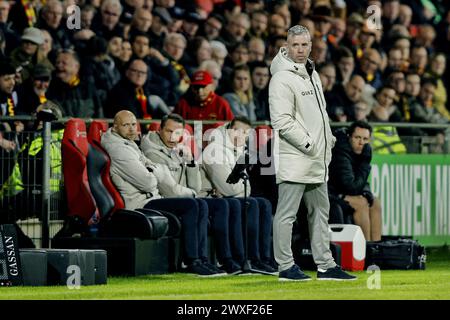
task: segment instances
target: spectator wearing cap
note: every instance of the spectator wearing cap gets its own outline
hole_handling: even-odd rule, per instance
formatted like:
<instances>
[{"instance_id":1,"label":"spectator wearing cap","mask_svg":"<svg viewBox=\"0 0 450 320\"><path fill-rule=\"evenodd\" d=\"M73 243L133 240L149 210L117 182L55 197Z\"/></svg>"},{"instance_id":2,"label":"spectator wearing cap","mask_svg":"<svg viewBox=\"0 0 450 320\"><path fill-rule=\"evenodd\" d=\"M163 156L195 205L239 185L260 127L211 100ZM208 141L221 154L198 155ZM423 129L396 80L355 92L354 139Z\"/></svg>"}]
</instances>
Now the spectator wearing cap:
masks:
<instances>
[{"instance_id":1,"label":"spectator wearing cap","mask_svg":"<svg viewBox=\"0 0 450 320\"><path fill-rule=\"evenodd\" d=\"M181 8L174 6L175 7L167 8L167 9L170 15L171 15L172 21L168 26L168 31L171 32L181 32L181 30L183 23L183 16L184 12Z\"/></svg>"},{"instance_id":2,"label":"spectator wearing cap","mask_svg":"<svg viewBox=\"0 0 450 320\"><path fill-rule=\"evenodd\" d=\"M191 12L187 11L184 16L183 19L183 23L181 27L181 32L188 40L189 41L193 39L196 36L199 29L199 25L203 23L204 23L204 21L200 15L196 12Z\"/></svg>"},{"instance_id":3,"label":"spectator wearing cap","mask_svg":"<svg viewBox=\"0 0 450 320\"><path fill-rule=\"evenodd\" d=\"M160 92L150 90L149 86L146 85L148 73L148 66L142 59L132 59L126 68L125 75L109 92L107 100L105 104L105 115L111 119L117 112L123 109L130 111L139 119L160 119L166 114L170 113L170 111L162 99L155 94Z\"/></svg>"},{"instance_id":4,"label":"spectator wearing cap","mask_svg":"<svg viewBox=\"0 0 450 320\"><path fill-rule=\"evenodd\" d=\"M361 29L365 23L364 19L359 13L355 12L353 12L348 18L347 20L346 31L344 38L342 41L342 45L354 51L356 49L354 49L358 42L359 36Z\"/></svg>"},{"instance_id":5,"label":"spectator wearing cap","mask_svg":"<svg viewBox=\"0 0 450 320\"><path fill-rule=\"evenodd\" d=\"M192 75L190 88L184 96L180 100L176 106L174 112L181 115L185 120L232 120L234 116L227 101L222 97L216 94L214 90L213 77L206 71L197 71Z\"/></svg>"},{"instance_id":6,"label":"spectator wearing cap","mask_svg":"<svg viewBox=\"0 0 450 320\"><path fill-rule=\"evenodd\" d=\"M80 74L80 70L81 64L78 55L73 50L62 50L57 55L55 64L56 69L48 91L48 99L59 103L65 115L69 117L91 118L94 117L103 117L103 109L95 89L95 85L92 78L84 74Z\"/></svg>"},{"instance_id":7,"label":"spectator wearing cap","mask_svg":"<svg viewBox=\"0 0 450 320\"><path fill-rule=\"evenodd\" d=\"M67 34L65 23L61 23L63 15L63 9L62 2L57 0L48 0L45 4L41 11L41 16L42 20L38 21L37 27L47 30L50 34L53 40L53 49L56 50L63 48L69 48L73 45L70 38L68 32Z\"/></svg>"},{"instance_id":8,"label":"spectator wearing cap","mask_svg":"<svg viewBox=\"0 0 450 320\"><path fill-rule=\"evenodd\" d=\"M218 91L217 90L220 84L219 83L222 78L222 71L219 64L214 60L210 59L212 60L207 60L205 61L200 65L198 70L203 70L208 72L213 78L214 90Z\"/></svg>"},{"instance_id":9,"label":"spectator wearing cap","mask_svg":"<svg viewBox=\"0 0 450 320\"><path fill-rule=\"evenodd\" d=\"M25 114L30 115L36 112L37 107L47 101L47 92L52 78L51 71L46 65L40 64L36 64L33 69L29 79L24 82L22 89L19 96L19 103L18 108L20 112Z\"/></svg>"},{"instance_id":10,"label":"spectator wearing cap","mask_svg":"<svg viewBox=\"0 0 450 320\"><path fill-rule=\"evenodd\" d=\"M43 44L44 40L42 33L39 29L32 27L25 29L23 34L21 38L21 45L15 49L11 53L11 58L12 64L16 69L19 68L21 69L21 73L22 81L26 81L29 77L35 64L37 63L37 56L38 46Z\"/></svg>"},{"instance_id":11,"label":"spectator wearing cap","mask_svg":"<svg viewBox=\"0 0 450 320\"><path fill-rule=\"evenodd\" d=\"M170 15L167 9L162 7L156 7L153 11L153 22L150 29L149 34L151 42L153 47L157 48L158 50L162 49L166 35L169 33L169 26L174 22Z\"/></svg>"}]
</instances>

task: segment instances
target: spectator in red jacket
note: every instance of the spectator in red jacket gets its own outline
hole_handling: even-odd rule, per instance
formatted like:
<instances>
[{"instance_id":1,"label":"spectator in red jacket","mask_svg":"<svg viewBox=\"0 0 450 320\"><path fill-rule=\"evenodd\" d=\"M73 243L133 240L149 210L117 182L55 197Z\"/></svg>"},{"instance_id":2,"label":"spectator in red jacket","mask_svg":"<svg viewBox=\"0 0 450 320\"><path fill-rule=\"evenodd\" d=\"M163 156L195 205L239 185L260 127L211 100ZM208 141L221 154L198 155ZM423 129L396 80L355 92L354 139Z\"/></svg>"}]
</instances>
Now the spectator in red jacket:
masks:
<instances>
[{"instance_id":1,"label":"spectator in red jacket","mask_svg":"<svg viewBox=\"0 0 450 320\"><path fill-rule=\"evenodd\" d=\"M214 89L213 78L207 71L198 71L193 74L189 90L180 100L176 106L174 112L181 115L184 119L191 120L232 120L234 116L227 101L223 98L215 93ZM206 131L206 125L202 128Z\"/></svg>"}]
</instances>

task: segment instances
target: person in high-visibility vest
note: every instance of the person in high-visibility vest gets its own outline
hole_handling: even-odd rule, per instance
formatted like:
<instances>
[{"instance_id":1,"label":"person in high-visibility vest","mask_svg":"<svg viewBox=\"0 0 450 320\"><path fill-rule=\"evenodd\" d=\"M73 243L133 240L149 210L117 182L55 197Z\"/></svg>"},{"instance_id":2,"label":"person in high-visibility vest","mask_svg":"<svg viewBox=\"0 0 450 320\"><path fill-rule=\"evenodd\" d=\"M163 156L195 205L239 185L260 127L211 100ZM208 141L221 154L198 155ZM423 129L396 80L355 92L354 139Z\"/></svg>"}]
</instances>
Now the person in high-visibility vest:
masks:
<instances>
[{"instance_id":1,"label":"person in high-visibility vest","mask_svg":"<svg viewBox=\"0 0 450 320\"><path fill-rule=\"evenodd\" d=\"M41 195L43 191L37 192L42 185L42 162L43 140L41 132L43 125L42 121L36 121L36 132L21 146L16 163L10 176L6 182L2 185L0 192L0 197L3 201L9 204L15 212L15 218L24 218L38 214L41 210L40 205L40 201L35 202L33 198L36 194ZM61 142L63 137L64 129L61 124L52 124L52 128L50 150L50 190L52 194L60 191L62 184L62 169ZM62 118L62 112L59 106L48 100L37 108L37 113L41 112L52 113L56 119Z\"/></svg>"},{"instance_id":2,"label":"person in high-visibility vest","mask_svg":"<svg viewBox=\"0 0 450 320\"><path fill-rule=\"evenodd\" d=\"M384 125L378 126L374 126L372 137L372 148L374 153L379 154L404 154L408 152L398 133L396 127L389 125ZM389 85L384 85L376 92L376 103L371 112L369 117L369 121L380 122L388 122L391 120L391 116L396 109L393 105L396 93L395 89Z\"/></svg>"}]
</instances>

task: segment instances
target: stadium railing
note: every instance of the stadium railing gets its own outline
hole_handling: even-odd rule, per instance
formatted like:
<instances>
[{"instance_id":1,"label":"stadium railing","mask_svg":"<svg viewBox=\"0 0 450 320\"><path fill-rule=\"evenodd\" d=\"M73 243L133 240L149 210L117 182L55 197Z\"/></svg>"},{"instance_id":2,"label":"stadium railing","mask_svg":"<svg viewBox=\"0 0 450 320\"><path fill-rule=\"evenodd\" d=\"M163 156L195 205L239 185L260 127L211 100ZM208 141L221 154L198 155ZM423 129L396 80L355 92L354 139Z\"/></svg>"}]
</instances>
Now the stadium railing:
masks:
<instances>
[{"instance_id":1,"label":"stadium railing","mask_svg":"<svg viewBox=\"0 0 450 320\"><path fill-rule=\"evenodd\" d=\"M29 236L37 247L50 247L52 238L62 227L65 215L65 200L64 184L60 169L60 159L54 159L55 155L51 152L60 145L55 136L51 134L52 123L65 123L69 119L62 119L48 124L45 129L39 132L33 131L25 131L19 134L11 133L1 133L4 138L16 141L16 149L8 152L0 147L0 159L2 170L0 174L1 189L0 194L0 223L17 222L25 234ZM382 126L391 126L398 128L442 129L446 132L443 153L450 154L450 125L390 123L370 123L373 127ZM425 136L401 137L406 145L413 146L422 153L429 153L437 142L435 137ZM187 122L194 128L194 138L201 138L202 126L217 123L213 120L197 121L188 120ZM42 139L42 152L36 155L26 151L35 139ZM26 122L33 122L37 118L29 116L17 116L15 117L2 117L1 121L9 121L20 120ZM350 123L330 123L333 129L350 125ZM144 126L161 120L139 120L140 124ZM258 121L253 125L270 125L269 121ZM96 119L84 119L87 125ZM102 119L112 125L113 119Z\"/></svg>"}]
</instances>

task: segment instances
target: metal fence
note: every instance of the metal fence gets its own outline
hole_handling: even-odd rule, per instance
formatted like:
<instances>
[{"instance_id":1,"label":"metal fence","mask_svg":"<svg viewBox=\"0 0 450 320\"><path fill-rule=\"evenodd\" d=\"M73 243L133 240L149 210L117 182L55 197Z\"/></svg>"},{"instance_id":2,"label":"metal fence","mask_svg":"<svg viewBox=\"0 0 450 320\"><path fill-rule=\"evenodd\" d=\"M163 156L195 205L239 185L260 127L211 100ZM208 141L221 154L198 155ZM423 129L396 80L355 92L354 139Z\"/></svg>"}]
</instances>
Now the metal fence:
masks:
<instances>
[{"instance_id":1,"label":"metal fence","mask_svg":"<svg viewBox=\"0 0 450 320\"><path fill-rule=\"evenodd\" d=\"M17 134L13 132L5 132L1 133L3 139L14 141L16 145L13 151L0 148L0 160L2 169L0 173L0 223L17 223L21 229L34 243L36 247L50 247L53 236L60 230L63 225L66 209L64 185L62 174L61 147L62 131L56 131L54 127L65 123L68 119L56 122L44 124L44 128L39 131L27 131ZM416 150L420 153L432 153L436 144L441 144L434 137L426 136L403 136L402 140L409 150ZM450 153L450 138L448 134L450 130L450 125L397 124L387 123L389 124L372 123L373 126L389 125L397 128L408 127L413 127L433 129L439 129L446 132L445 139L441 152ZM194 127L204 124L210 124L215 121L186 121ZM333 123L332 127L336 128L350 124L348 123ZM19 117L25 121L33 121L36 119L29 117ZM146 125L156 120L142 120L141 124ZM271 125L267 122L259 122L254 125ZM86 124L90 123L93 119L86 119ZM112 119L105 119L108 123L112 123Z\"/></svg>"},{"instance_id":2,"label":"metal fence","mask_svg":"<svg viewBox=\"0 0 450 320\"><path fill-rule=\"evenodd\" d=\"M0 149L0 158L2 170L0 174L1 187L0 196L0 223L16 223L33 242L38 247L49 247L50 240L62 226L65 212L65 203L64 186L61 172L61 144L62 134L56 135L51 133L51 126L49 122L42 131L24 131L20 133L10 132L2 133L2 138L14 142L16 147L12 150Z\"/></svg>"}]
</instances>

